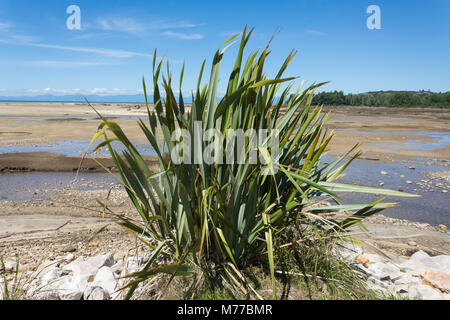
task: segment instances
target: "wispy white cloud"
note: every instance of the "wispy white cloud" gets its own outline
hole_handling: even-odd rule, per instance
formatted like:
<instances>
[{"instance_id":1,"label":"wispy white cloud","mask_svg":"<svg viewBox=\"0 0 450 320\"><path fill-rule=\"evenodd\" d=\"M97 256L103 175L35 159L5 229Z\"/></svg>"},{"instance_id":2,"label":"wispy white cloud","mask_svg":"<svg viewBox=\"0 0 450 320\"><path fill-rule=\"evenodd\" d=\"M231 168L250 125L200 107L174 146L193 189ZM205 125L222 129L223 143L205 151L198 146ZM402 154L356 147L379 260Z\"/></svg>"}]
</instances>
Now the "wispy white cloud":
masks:
<instances>
[{"instance_id":1,"label":"wispy white cloud","mask_svg":"<svg viewBox=\"0 0 450 320\"><path fill-rule=\"evenodd\" d=\"M46 60L36 60L32 61L26 60L22 61L18 60L0 60L0 65L17 66L33 67L42 68L71 68L90 67L112 65L117 65L117 63L106 62L90 61L68 61Z\"/></svg>"},{"instance_id":2,"label":"wispy white cloud","mask_svg":"<svg viewBox=\"0 0 450 320\"><path fill-rule=\"evenodd\" d=\"M9 30L12 26L12 24L8 22L1 22L0 20L0 31L2 31Z\"/></svg>"},{"instance_id":3,"label":"wispy white cloud","mask_svg":"<svg viewBox=\"0 0 450 320\"><path fill-rule=\"evenodd\" d=\"M201 34L196 33L194 34L187 34L169 31L165 31L167 32L162 33L166 36L184 40L200 40L204 38L205 37Z\"/></svg>"},{"instance_id":4,"label":"wispy white cloud","mask_svg":"<svg viewBox=\"0 0 450 320\"><path fill-rule=\"evenodd\" d=\"M327 36L327 33L316 30L314 30L310 29L305 31L309 34L320 36Z\"/></svg>"},{"instance_id":5,"label":"wispy white cloud","mask_svg":"<svg viewBox=\"0 0 450 320\"><path fill-rule=\"evenodd\" d=\"M99 54L97 55L119 58L147 57L153 57L153 55L151 54L137 52L124 50L86 47L70 46L52 44L48 44L31 41L28 41L33 39L32 38L25 36L10 36L6 38L0 38L0 42L33 47L45 48L61 50L77 52L90 53Z\"/></svg>"},{"instance_id":6,"label":"wispy white cloud","mask_svg":"<svg viewBox=\"0 0 450 320\"><path fill-rule=\"evenodd\" d=\"M119 31L135 33L136 32L140 32L144 30L145 29L144 25L132 19L124 18L113 18L111 19L99 19L98 22L99 25L102 30L113 31Z\"/></svg>"},{"instance_id":7,"label":"wispy white cloud","mask_svg":"<svg viewBox=\"0 0 450 320\"><path fill-rule=\"evenodd\" d=\"M102 17L98 19L93 25L90 25L90 29L100 29L104 31L114 31L123 32L138 33L146 31L153 31L175 29L186 29L193 28L206 25L203 23L199 24L183 21L175 21L168 19L149 18L144 22L138 20L134 18L109 16L111 17Z\"/></svg>"},{"instance_id":8,"label":"wispy white cloud","mask_svg":"<svg viewBox=\"0 0 450 320\"><path fill-rule=\"evenodd\" d=\"M46 48L78 52L91 53L117 58L131 58L139 56L146 57L153 57L153 54L142 53L130 51L123 50L107 49L102 48L82 47L67 46L50 44L36 43L26 43L26 45L37 47Z\"/></svg>"}]
</instances>

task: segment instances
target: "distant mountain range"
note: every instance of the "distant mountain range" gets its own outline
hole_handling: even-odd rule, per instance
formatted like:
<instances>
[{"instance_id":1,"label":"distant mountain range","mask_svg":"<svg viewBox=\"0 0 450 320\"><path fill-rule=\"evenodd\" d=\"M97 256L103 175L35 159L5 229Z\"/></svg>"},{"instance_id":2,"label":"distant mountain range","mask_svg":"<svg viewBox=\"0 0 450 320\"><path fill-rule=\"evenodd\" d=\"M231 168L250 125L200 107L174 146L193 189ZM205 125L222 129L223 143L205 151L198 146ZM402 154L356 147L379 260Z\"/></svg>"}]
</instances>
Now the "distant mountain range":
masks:
<instances>
[{"instance_id":1,"label":"distant mountain range","mask_svg":"<svg viewBox=\"0 0 450 320\"><path fill-rule=\"evenodd\" d=\"M26 96L15 96L17 97L0 96L0 101L5 102L69 102L84 103L86 98L89 102L102 103L133 103L140 104L145 103L145 98L143 94L136 94L134 95L111 95L107 96L93 95L66 95L62 96L48 95ZM399 92L407 93L422 96L434 93L430 91L390 91L372 91L364 93L360 93L359 95L370 94L374 95ZM184 97L184 103L191 103L192 97ZM148 99L149 103L153 103L153 96L149 94Z\"/></svg>"},{"instance_id":2,"label":"distant mountain range","mask_svg":"<svg viewBox=\"0 0 450 320\"><path fill-rule=\"evenodd\" d=\"M61 96L49 95L27 96L15 96L17 97L0 96L0 101L17 102L85 102L86 98L89 102L104 103L145 103L145 98L143 94L138 94L134 95L113 95L109 96L89 95L84 96L80 95L67 95ZM148 96L149 102L153 102L153 96Z\"/></svg>"}]
</instances>

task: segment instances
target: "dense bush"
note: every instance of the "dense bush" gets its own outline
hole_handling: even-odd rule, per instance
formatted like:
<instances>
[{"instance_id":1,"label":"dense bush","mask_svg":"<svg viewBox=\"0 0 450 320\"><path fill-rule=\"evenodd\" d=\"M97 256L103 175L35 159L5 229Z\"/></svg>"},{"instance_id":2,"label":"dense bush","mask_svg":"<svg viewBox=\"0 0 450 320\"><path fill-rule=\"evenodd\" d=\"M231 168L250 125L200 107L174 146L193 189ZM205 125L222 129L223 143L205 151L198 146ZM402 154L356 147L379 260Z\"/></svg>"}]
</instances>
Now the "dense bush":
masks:
<instances>
[{"instance_id":1,"label":"dense bush","mask_svg":"<svg viewBox=\"0 0 450 320\"><path fill-rule=\"evenodd\" d=\"M306 258L309 248L337 235L366 217L392 205L391 203L358 204L349 206L340 204L338 193L355 192L409 196L401 192L335 183L358 153L351 155L355 148L329 164L322 159L333 136L324 128L330 116L321 112L321 107L311 107L315 89L323 84L315 84L302 90L301 85L291 94L294 77L283 78L283 74L296 53L290 53L274 78L268 80L263 70L269 50L251 53L244 61L244 49L253 30L248 33L244 29L234 67L229 77L226 95L218 102L216 97L221 62L226 49L218 50L213 59L209 84L201 85L205 62L201 70L191 108L185 105L181 96L176 100L169 68L160 83L162 62L153 61L153 106L148 105L148 124L141 120L138 124L158 156L160 172L150 172L143 158L116 123L104 119L93 141L102 137L106 140L96 148L108 147L120 174L120 180L139 214L135 218L118 216L118 223L149 246L153 253L143 270L133 275L127 298L131 297L134 290L139 283L159 274L188 277L191 281L186 297L193 297L201 285L262 297L251 284L251 277L246 277L246 269L262 265L272 279L273 297L277 298L276 275L281 266L282 248L296 248L298 243L309 244L300 251L295 251L288 263L301 264L301 270L307 270L305 263L318 272L317 265ZM178 128L190 134L197 149L183 150L182 156L204 151L210 144L204 137L206 130L214 129L224 137L227 129L268 129L267 138L262 140L256 149L262 157L255 163L175 163L166 153L172 154L178 145L171 137ZM326 249L318 261L328 260L332 268L325 268L324 274L339 265L331 257L332 251ZM340 220L327 220L322 213L345 211L347 216ZM237 147L220 138L218 144L225 152L235 153ZM111 145L112 140L119 140L126 148L121 155ZM255 149L248 138L243 147L245 157ZM321 207L317 205L324 195L334 204ZM277 152L270 147L276 138L280 142ZM287 87L278 94L281 84L287 82ZM200 131L196 131L195 122L200 123ZM163 137L163 146L158 143L159 136ZM105 212L113 213L104 203ZM222 47L230 42L236 35L225 42Z\"/></svg>"},{"instance_id":2,"label":"dense bush","mask_svg":"<svg viewBox=\"0 0 450 320\"><path fill-rule=\"evenodd\" d=\"M441 93L419 92L406 92L402 91L396 92L382 92L358 94L349 94L345 95L342 91L336 91L332 92L321 92L316 94L312 102L313 105L338 106L346 105L351 106L374 106L397 107L437 107L446 108L450 107L450 92Z\"/></svg>"}]
</instances>

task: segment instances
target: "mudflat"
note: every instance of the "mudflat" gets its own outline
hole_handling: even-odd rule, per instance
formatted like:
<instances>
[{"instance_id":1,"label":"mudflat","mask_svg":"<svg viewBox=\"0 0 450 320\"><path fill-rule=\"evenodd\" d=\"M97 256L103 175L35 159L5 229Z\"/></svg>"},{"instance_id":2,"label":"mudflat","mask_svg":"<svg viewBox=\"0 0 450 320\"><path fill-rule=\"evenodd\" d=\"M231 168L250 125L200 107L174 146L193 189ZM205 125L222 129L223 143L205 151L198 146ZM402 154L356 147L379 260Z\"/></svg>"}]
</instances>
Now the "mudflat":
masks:
<instances>
[{"instance_id":1,"label":"mudflat","mask_svg":"<svg viewBox=\"0 0 450 320\"><path fill-rule=\"evenodd\" d=\"M105 168L113 169L113 163L106 153L85 158L80 170L86 174L77 185L69 183L74 177L82 158L83 152L96 132L101 120L91 106L81 103L0 103L0 251L5 255L11 257L18 254L31 269L50 254L61 255L68 249L76 249L76 255L93 255L105 251L122 251L136 244L131 236L114 225L109 217L102 218L102 211L95 199L106 201L117 214L132 216L135 212L124 190L116 188L109 192L116 181L101 174ZM343 154L356 144L361 143L362 159L368 160L347 170L360 174L370 170L374 186L385 185L390 188L400 188L410 192L423 191L423 203L437 205L438 216L448 217L450 213L445 203L450 185L448 173L450 164L450 110L439 109L342 107L324 108L334 115L327 127L337 133L330 147L330 156ZM370 218L367 223L370 232L360 236L384 249L403 255L408 255L420 248L432 254L450 254L448 225L420 223L379 216ZM93 107L103 116L119 123L131 140L144 144L147 140L136 123L140 119L146 120L147 110L145 105L94 103ZM107 231L91 242L91 235L103 226L109 224ZM156 166L155 159L150 155L145 155L150 166ZM15 192L24 192L24 199L14 200ZM400 205L406 211L414 208L406 202ZM362 176L360 183L366 183L366 176ZM381 170L389 171L386 175L380 174ZM429 172L427 177L421 172Z\"/></svg>"},{"instance_id":2,"label":"mudflat","mask_svg":"<svg viewBox=\"0 0 450 320\"><path fill-rule=\"evenodd\" d=\"M373 159L389 162L408 160L414 161L420 158L440 161L442 165L447 166L450 159L450 110L444 109L392 108L370 107L334 107L325 109L336 116L328 123L328 128L335 131L336 135L330 148L331 154L335 155L344 153L357 143L361 144L362 158ZM9 147L10 152L20 152L20 146L35 146L73 140L84 142L86 148L97 130L100 120L92 107L87 104L77 103L0 103L0 148ZM129 137L135 142L146 142L146 138L139 128L136 123L140 118L145 121L148 109L143 105L113 104L97 104L91 104L101 115L118 123ZM3 158L0 158L0 168L5 167ZM40 152L39 147L32 152ZM61 157L56 161L64 161ZM40 170L37 164L35 169Z\"/></svg>"}]
</instances>

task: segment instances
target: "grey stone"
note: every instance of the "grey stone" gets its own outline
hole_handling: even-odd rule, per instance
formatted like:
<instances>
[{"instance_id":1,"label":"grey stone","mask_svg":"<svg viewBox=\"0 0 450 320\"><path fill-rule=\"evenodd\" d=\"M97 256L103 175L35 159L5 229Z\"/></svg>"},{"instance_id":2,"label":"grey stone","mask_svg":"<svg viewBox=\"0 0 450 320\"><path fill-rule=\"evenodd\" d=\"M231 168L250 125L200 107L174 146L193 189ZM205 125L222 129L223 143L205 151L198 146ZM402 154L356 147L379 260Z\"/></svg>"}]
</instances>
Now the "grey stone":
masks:
<instances>
[{"instance_id":1,"label":"grey stone","mask_svg":"<svg viewBox=\"0 0 450 320\"><path fill-rule=\"evenodd\" d=\"M436 290L429 286L421 284L417 285L415 285L410 287L408 293L408 295L410 299L431 300L441 300L442 298L441 294Z\"/></svg>"},{"instance_id":2,"label":"grey stone","mask_svg":"<svg viewBox=\"0 0 450 320\"><path fill-rule=\"evenodd\" d=\"M74 246L68 246L64 248L63 248L62 252L69 253L76 252L77 250L78 249Z\"/></svg>"}]
</instances>

